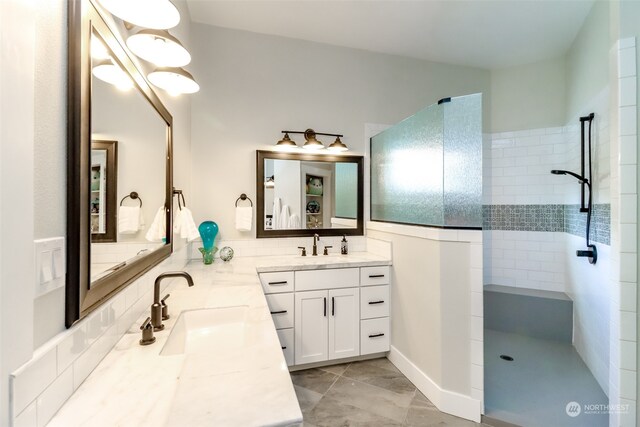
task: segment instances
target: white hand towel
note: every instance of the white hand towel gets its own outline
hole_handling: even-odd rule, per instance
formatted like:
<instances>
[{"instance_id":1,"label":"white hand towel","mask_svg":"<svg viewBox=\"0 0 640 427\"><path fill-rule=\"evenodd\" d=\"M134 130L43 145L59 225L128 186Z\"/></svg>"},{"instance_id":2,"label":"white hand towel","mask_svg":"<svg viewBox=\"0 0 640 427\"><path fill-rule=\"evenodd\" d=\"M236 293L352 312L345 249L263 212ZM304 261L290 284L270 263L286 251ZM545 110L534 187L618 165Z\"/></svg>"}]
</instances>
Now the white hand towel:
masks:
<instances>
[{"instance_id":1,"label":"white hand towel","mask_svg":"<svg viewBox=\"0 0 640 427\"><path fill-rule=\"evenodd\" d=\"M275 198L274 202L273 207L272 229L277 229L281 228L280 225L280 214L282 209L281 200L280 198Z\"/></svg>"},{"instance_id":2,"label":"white hand towel","mask_svg":"<svg viewBox=\"0 0 640 427\"><path fill-rule=\"evenodd\" d=\"M189 242L197 239L201 236L195 224L192 213L189 208L183 207L181 213L182 211L182 222L180 234L181 237L187 239Z\"/></svg>"},{"instance_id":3,"label":"white hand towel","mask_svg":"<svg viewBox=\"0 0 640 427\"><path fill-rule=\"evenodd\" d=\"M280 213L280 221L279 228L282 229L288 229L289 224L290 210L290 209L288 205L284 205L281 212Z\"/></svg>"},{"instance_id":4,"label":"white hand towel","mask_svg":"<svg viewBox=\"0 0 640 427\"><path fill-rule=\"evenodd\" d=\"M157 212L152 223L147 232L145 237L148 241L155 242L161 242L165 238L166 230L166 216L164 207L160 207Z\"/></svg>"},{"instance_id":5,"label":"white hand towel","mask_svg":"<svg viewBox=\"0 0 640 427\"><path fill-rule=\"evenodd\" d=\"M118 230L120 234L134 234L138 232L141 228L141 223L144 227L144 222L141 209L137 205L136 207L126 206L120 206L118 214Z\"/></svg>"},{"instance_id":6,"label":"white hand towel","mask_svg":"<svg viewBox=\"0 0 640 427\"><path fill-rule=\"evenodd\" d=\"M174 235L176 235L181 234L182 228L183 230L183 213L182 209L178 209L176 212L174 219Z\"/></svg>"},{"instance_id":7,"label":"white hand towel","mask_svg":"<svg viewBox=\"0 0 640 427\"><path fill-rule=\"evenodd\" d=\"M289 219L288 228L291 229L301 229L301 224L300 217L296 214L292 214L290 218Z\"/></svg>"},{"instance_id":8,"label":"white hand towel","mask_svg":"<svg viewBox=\"0 0 640 427\"><path fill-rule=\"evenodd\" d=\"M253 207L236 207L235 223L237 231L251 231L252 227L252 221Z\"/></svg>"}]
</instances>

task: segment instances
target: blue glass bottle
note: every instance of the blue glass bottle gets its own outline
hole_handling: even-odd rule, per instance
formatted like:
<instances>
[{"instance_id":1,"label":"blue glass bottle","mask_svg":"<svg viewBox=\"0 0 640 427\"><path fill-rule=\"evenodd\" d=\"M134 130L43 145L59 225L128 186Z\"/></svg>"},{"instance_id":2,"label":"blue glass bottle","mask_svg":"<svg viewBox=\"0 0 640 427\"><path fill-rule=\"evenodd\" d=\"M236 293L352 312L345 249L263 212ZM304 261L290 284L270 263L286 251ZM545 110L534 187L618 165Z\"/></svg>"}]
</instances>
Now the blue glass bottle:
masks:
<instances>
[{"instance_id":1,"label":"blue glass bottle","mask_svg":"<svg viewBox=\"0 0 640 427\"><path fill-rule=\"evenodd\" d=\"M214 255L218 249L214 245L215 239L218 233L218 226L215 222L211 221L203 221L198 228L203 243L203 247L199 248L199 249L203 256L203 260L204 264L208 265L213 263Z\"/></svg>"}]
</instances>

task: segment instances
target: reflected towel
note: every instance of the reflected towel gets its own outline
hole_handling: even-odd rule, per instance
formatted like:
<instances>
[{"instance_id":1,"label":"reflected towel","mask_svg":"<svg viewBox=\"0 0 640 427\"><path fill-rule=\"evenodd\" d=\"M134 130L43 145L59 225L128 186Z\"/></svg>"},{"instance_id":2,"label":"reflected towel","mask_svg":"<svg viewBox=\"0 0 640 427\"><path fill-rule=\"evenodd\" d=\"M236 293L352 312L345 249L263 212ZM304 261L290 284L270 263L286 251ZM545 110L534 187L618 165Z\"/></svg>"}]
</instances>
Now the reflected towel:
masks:
<instances>
[{"instance_id":1,"label":"reflected towel","mask_svg":"<svg viewBox=\"0 0 640 427\"><path fill-rule=\"evenodd\" d=\"M129 206L120 206L118 214L118 232L121 234L134 234L144 227L144 219L142 213L142 209L138 206L133 207Z\"/></svg>"},{"instance_id":2,"label":"reflected towel","mask_svg":"<svg viewBox=\"0 0 640 427\"><path fill-rule=\"evenodd\" d=\"M292 214L290 218L289 217L288 228L291 229L301 229L301 222L300 217L296 214Z\"/></svg>"},{"instance_id":3,"label":"reflected towel","mask_svg":"<svg viewBox=\"0 0 640 427\"><path fill-rule=\"evenodd\" d=\"M289 225L290 209L288 205L284 205L280 213L279 224L279 229L288 229Z\"/></svg>"},{"instance_id":4,"label":"reflected towel","mask_svg":"<svg viewBox=\"0 0 640 427\"><path fill-rule=\"evenodd\" d=\"M251 231L252 227L252 221L253 207L236 207L235 220L235 226L238 231Z\"/></svg>"},{"instance_id":5,"label":"reflected towel","mask_svg":"<svg viewBox=\"0 0 640 427\"><path fill-rule=\"evenodd\" d=\"M195 224L192 213L189 208L183 207L181 211L182 222L181 226L180 235L183 238L187 239L189 242L199 238L200 234Z\"/></svg>"},{"instance_id":6,"label":"reflected towel","mask_svg":"<svg viewBox=\"0 0 640 427\"><path fill-rule=\"evenodd\" d=\"M272 224L272 229L277 229L281 228L280 225L280 214L282 209L281 200L280 198L275 198L273 206L273 210L272 215L273 213Z\"/></svg>"},{"instance_id":7,"label":"reflected towel","mask_svg":"<svg viewBox=\"0 0 640 427\"><path fill-rule=\"evenodd\" d=\"M148 241L155 242L161 242L166 236L166 215L164 207L160 207L157 212L152 223L147 232L145 237Z\"/></svg>"}]
</instances>

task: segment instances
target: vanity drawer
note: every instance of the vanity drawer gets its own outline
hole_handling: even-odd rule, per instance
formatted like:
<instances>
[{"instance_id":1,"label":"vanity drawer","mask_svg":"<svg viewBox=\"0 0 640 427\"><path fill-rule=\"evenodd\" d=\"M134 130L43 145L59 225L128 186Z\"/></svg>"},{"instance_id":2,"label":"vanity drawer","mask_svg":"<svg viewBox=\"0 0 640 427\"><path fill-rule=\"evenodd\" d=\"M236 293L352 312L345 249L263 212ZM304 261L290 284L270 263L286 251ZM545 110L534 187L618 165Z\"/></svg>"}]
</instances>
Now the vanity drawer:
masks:
<instances>
[{"instance_id":1,"label":"vanity drawer","mask_svg":"<svg viewBox=\"0 0 640 427\"><path fill-rule=\"evenodd\" d=\"M315 270L305 271L299 271L295 272L295 290L300 291L319 290L326 289L359 287L359 268L344 268L342 269Z\"/></svg>"},{"instance_id":2,"label":"vanity drawer","mask_svg":"<svg viewBox=\"0 0 640 427\"><path fill-rule=\"evenodd\" d=\"M292 327L287 329L283 329L277 330L278 335L282 349L287 365L290 366L294 365L294 331Z\"/></svg>"},{"instance_id":3,"label":"vanity drawer","mask_svg":"<svg viewBox=\"0 0 640 427\"><path fill-rule=\"evenodd\" d=\"M375 267L361 267L361 278L360 285L362 286L379 285L390 284L390 266L377 266Z\"/></svg>"},{"instance_id":4,"label":"vanity drawer","mask_svg":"<svg viewBox=\"0 0 640 427\"><path fill-rule=\"evenodd\" d=\"M367 319L385 317L389 317L389 285L383 285L379 286L370 286L361 288L360 293L361 296L360 301L360 309L361 319Z\"/></svg>"},{"instance_id":5,"label":"vanity drawer","mask_svg":"<svg viewBox=\"0 0 640 427\"><path fill-rule=\"evenodd\" d=\"M361 320L361 355L385 352L389 351L389 347L390 343L389 338L389 317L372 319L365 320Z\"/></svg>"},{"instance_id":6,"label":"vanity drawer","mask_svg":"<svg viewBox=\"0 0 640 427\"><path fill-rule=\"evenodd\" d=\"M259 276L265 294L277 293L292 292L294 289L294 272L274 272L272 273L260 273Z\"/></svg>"},{"instance_id":7,"label":"vanity drawer","mask_svg":"<svg viewBox=\"0 0 640 427\"><path fill-rule=\"evenodd\" d=\"M294 324L294 293L287 293L285 294L273 294L265 296L267 301L274 324L277 329L292 328Z\"/></svg>"}]
</instances>

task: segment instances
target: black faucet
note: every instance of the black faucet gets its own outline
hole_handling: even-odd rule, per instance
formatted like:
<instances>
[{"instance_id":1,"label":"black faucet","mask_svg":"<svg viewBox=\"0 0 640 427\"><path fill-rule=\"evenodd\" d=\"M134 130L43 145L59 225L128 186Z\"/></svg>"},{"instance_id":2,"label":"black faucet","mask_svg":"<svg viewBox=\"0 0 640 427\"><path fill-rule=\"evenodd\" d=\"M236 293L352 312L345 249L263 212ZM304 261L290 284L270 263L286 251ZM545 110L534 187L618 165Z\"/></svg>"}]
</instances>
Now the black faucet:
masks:
<instances>
[{"instance_id":1,"label":"black faucet","mask_svg":"<svg viewBox=\"0 0 640 427\"><path fill-rule=\"evenodd\" d=\"M312 256L316 256L318 255L317 248L317 241L320 240L320 236L318 234L314 234L313 239Z\"/></svg>"},{"instance_id":2,"label":"black faucet","mask_svg":"<svg viewBox=\"0 0 640 427\"><path fill-rule=\"evenodd\" d=\"M164 329L164 325L162 322L163 313L162 312L163 307L160 300L160 284L163 279L179 277L183 277L187 282L189 287L193 287L194 283L192 278L187 272L166 272L159 275L156 279L154 285L154 301L151 307L151 324L153 327L154 331L159 331Z\"/></svg>"}]
</instances>

